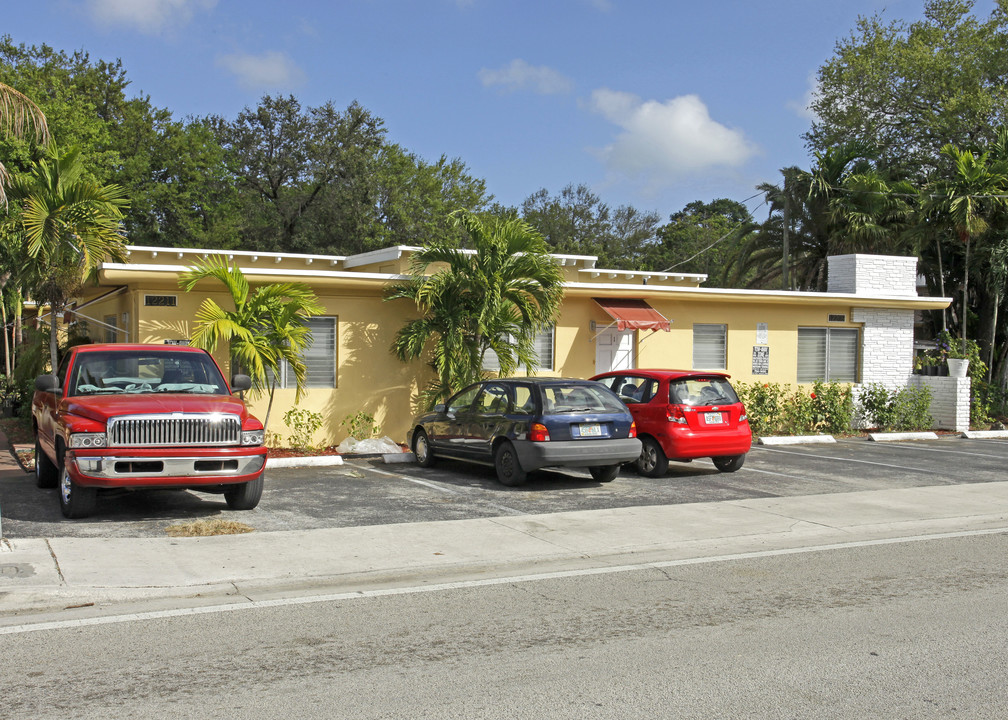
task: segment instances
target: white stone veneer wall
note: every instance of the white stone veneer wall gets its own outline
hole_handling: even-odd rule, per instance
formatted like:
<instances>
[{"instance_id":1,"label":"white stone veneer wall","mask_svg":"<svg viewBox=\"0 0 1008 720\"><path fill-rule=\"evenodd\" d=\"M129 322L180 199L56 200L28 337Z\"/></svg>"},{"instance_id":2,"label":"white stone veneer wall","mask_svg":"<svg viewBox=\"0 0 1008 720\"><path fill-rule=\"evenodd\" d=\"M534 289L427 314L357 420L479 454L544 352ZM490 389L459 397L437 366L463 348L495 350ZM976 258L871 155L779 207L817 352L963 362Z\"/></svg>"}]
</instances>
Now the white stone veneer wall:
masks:
<instances>
[{"instance_id":1,"label":"white stone veneer wall","mask_svg":"<svg viewBox=\"0 0 1008 720\"><path fill-rule=\"evenodd\" d=\"M871 308L854 308L851 321L862 324L861 378L864 384L881 383L889 388L904 387L913 370L914 314L912 310Z\"/></svg>"},{"instance_id":2,"label":"white stone veneer wall","mask_svg":"<svg viewBox=\"0 0 1008 720\"><path fill-rule=\"evenodd\" d=\"M827 291L833 293L849 293L866 295L917 296L917 257L853 254L828 257L828 284Z\"/></svg>"},{"instance_id":3,"label":"white stone veneer wall","mask_svg":"<svg viewBox=\"0 0 1008 720\"><path fill-rule=\"evenodd\" d=\"M932 397L930 411L935 429L948 429L958 431L969 430L971 378L962 378L943 376L932 376L912 375L909 384L918 387L929 387Z\"/></svg>"},{"instance_id":4,"label":"white stone veneer wall","mask_svg":"<svg viewBox=\"0 0 1008 720\"><path fill-rule=\"evenodd\" d=\"M892 390L908 387L929 387L932 397L930 412L934 429L969 430L970 398L970 378L962 378L913 375L913 310L854 307L851 320L862 325L861 385L854 387L855 402L865 384L879 383ZM917 258L868 255L857 254L829 257L828 292L862 295L916 296Z\"/></svg>"}]
</instances>

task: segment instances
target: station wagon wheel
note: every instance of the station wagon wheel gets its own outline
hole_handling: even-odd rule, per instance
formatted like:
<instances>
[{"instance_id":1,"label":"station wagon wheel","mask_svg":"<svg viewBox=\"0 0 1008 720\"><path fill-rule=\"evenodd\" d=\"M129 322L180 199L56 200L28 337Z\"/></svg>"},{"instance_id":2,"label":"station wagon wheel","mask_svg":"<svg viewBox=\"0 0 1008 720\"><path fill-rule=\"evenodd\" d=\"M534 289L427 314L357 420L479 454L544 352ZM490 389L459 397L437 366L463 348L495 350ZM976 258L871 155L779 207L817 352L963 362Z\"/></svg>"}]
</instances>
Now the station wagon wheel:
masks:
<instances>
[{"instance_id":1,"label":"station wagon wheel","mask_svg":"<svg viewBox=\"0 0 1008 720\"><path fill-rule=\"evenodd\" d=\"M422 429L418 429L415 434L413 440L413 447L412 449L418 464L422 467L430 467L433 463L434 457L430 449L429 439L426 434Z\"/></svg>"},{"instance_id":2,"label":"station wagon wheel","mask_svg":"<svg viewBox=\"0 0 1008 720\"><path fill-rule=\"evenodd\" d=\"M743 466L745 459L745 454L733 456L712 457L712 461L720 472L734 472Z\"/></svg>"},{"instance_id":3,"label":"station wagon wheel","mask_svg":"<svg viewBox=\"0 0 1008 720\"><path fill-rule=\"evenodd\" d=\"M37 488L48 488L55 487L57 483L59 475L58 468L45 454L41 448L38 438L36 436L34 453L35 463L35 475Z\"/></svg>"},{"instance_id":4,"label":"station wagon wheel","mask_svg":"<svg viewBox=\"0 0 1008 720\"><path fill-rule=\"evenodd\" d=\"M524 484L527 478L527 474L521 465L514 447L510 442L505 441L498 446L495 452L495 468L499 481L506 486L518 486Z\"/></svg>"},{"instance_id":5,"label":"station wagon wheel","mask_svg":"<svg viewBox=\"0 0 1008 720\"><path fill-rule=\"evenodd\" d=\"M62 461L59 468L59 499L61 511L64 516L71 519L82 518L87 516L95 509L97 493L96 488L82 487L74 482L67 469L65 461Z\"/></svg>"},{"instance_id":6,"label":"station wagon wheel","mask_svg":"<svg viewBox=\"0 0 1008 720\"><path fill-rule=\"evenodd\" d=\"M649 477L659 477L664 476L668 468L668 459L660 445L654 438L647 436L641 437L642 445L641 454L635 462L635 466L640 474Z\"/></svg>"},{"instance_id":7,"label":"station wagon wheel","mask_svg":"<svg viewBox=\"0 0 1008 720\"><path fill-rule=\"evenodd\" d=\"M609 465L605 466L595 466L588 468L594 480L604 483L609 482L616 478L619 472L619 465Z\"/></svg>"}]
</instances>

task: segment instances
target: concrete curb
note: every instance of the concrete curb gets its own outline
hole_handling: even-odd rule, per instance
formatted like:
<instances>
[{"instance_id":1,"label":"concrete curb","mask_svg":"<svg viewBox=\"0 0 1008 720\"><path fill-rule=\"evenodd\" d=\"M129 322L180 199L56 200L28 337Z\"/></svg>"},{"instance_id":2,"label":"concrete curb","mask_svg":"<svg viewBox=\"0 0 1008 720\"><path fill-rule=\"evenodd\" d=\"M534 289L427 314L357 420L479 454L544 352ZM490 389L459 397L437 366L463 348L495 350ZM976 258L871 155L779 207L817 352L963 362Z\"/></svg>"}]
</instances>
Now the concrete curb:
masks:
<instances>
[{"instance_id":1,"label":"concrete curb","mask_svg":"<svg viewBox=\"0 0 1008 720\"><path fill-rule=\"evenodd\" d=\"M928 431L924 432L903 432L881 433L869 433L868 437L870 441L879 442L888 442L910 440L938 440L938 436L935 432Z\"/></svg>"},{"instance_id":2,"label":"concrete curb","mask_svg":"<svg viewBox=\"0 0 1008 720\"><path fill-rule=\"evenodd\" d=\"M832 435L813 435L809 436L777 436L763 437L759 438L758 444L770 446L779 445L812 444L822 444L835 443L836 441Z\"/></svg>"},{"instance_id":3,"label":"concrete curb","mask_svg":"<svg viewBox=\"0 0 1008 720\"><path fill-rule=\"evenodd\" d=\"M307 456L268 458L266 464L267 469L277 468L333 466L344 464L343 457L339 455L324 455L320 456Z\"/></svg>"},{"instance_id":4,"label":"concrete curb","mask_svg":"<svg viewBox=\"0 0 1008 720\"><path fill-rule=\"evenodd\" d=\"M964 431L960 436L966 439L1008 439L1008 430L990 430L986 431Z\"/></svg>"}]
</instances>

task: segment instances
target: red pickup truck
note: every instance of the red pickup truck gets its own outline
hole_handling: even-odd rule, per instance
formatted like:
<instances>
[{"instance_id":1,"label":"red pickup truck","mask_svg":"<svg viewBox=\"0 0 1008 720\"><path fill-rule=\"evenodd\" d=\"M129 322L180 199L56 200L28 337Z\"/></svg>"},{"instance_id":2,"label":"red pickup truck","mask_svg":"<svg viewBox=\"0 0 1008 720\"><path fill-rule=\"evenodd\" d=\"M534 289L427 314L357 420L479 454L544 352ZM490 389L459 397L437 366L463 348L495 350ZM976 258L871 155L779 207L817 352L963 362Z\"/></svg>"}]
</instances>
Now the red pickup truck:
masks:
<instances>
[{"instance_id":1,"label":"red pickup truck","mask_svg":"<svg viewBox=\"0 0 1008 720\"><path fill-rule=\"evenodd\" d=\"M69 518L85 517L94 510L100 488L177 488L222 493L229 509L246 510L256 507L262 495L266 457L263 426L231 392L246 390L252 385L248 375L235 375L229 388L218 365L207 352L192 347L132 344L97 344L76 346L67 353L55 375L42 375L36 379L32 410L38 487L57 487L62 514Z\"/></svg>"}]
</instances>

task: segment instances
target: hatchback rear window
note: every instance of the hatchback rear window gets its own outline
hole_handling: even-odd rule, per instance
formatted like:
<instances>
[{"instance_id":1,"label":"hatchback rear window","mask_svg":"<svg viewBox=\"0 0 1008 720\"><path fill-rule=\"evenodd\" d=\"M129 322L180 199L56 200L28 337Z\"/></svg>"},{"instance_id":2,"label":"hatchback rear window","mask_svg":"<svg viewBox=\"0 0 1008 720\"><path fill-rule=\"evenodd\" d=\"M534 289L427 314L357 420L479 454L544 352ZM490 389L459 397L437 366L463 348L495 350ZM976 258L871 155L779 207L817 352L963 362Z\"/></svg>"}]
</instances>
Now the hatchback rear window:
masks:
<instances>
[{"instance_id":1,"label":"hatchback rear window","mask_svg":"<svg viewBox=\"0 0 1008 720\"><path fill-rule=\"evenodd\" d=\"M670 403L697 406L703 406L738 403L739 399L731 385L726 379L718 377L710 378L688 378L675 381L670 383Z\"/></svg>"},{"instance_id":2,"label":"hatchback rear window","mask_svg":"<svg viewBox=\"0 0 1008 720\"><path fill-rule=\"evenodd\" d=\"M548 385L542 388L545 413L586 412L613 413L626 413L625 407L611 391L601 385L593 384Z\"/></svg>"}]
</instances>

